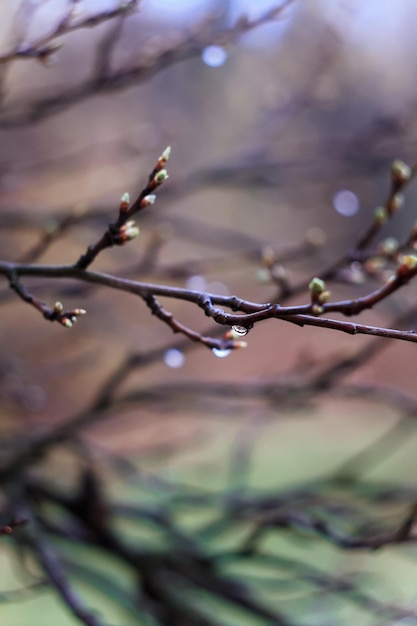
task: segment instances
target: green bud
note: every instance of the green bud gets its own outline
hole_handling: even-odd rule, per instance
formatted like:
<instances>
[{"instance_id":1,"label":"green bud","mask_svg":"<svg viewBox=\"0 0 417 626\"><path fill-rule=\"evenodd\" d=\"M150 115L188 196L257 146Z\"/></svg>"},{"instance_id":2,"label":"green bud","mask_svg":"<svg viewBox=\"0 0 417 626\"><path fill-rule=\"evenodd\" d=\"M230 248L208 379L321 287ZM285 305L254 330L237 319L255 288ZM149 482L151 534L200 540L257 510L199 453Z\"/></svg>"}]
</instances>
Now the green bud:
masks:
<instances>
[{"instance_id":1,"label":"green bud","mask_svg":"<svg viewBox=\"0 0 417 626\"><path fill-rule=\"evenodd\" d=\"M319 294L317 299L319 304L322 305L326 303L330 300L331 296L331 292L326 290Z\"/></svg>"},{"instance_id":2,"label":"green bud","mask_svg":"<svg viewBox=\"0 0 417 626\"><path fill-rule=\"evenodd\" d=\"M402 193L397 193L389 199L386 207L389 215L394 215L402 206L404 201L404 197Z\"/></svg>"},{"instance_id":3,"label":"green bud","mask_svg":"<svg viewBox=\"0 0 417 626\"><path fill-rule=\"evenodd\" d=\"M156 173L154 179L157 184L161 184L167 180L169 176L166 170L167 169L163 169Z\"/></svg>"},{"instance_id":4,"label":"green bud","mask_svg":"<svg viewBox=\"0 0 417 626\"><path fill-rule=\"evenodd\" d=\"M122 195L120 203L120 212L123 213L127 212L129 208L130 204L130 197L128 193L127 192Z\"/></svg>"},{"instance_id":5,"label":"green bud","mask_svg":"<svg viewBox=\"0 0 417 626\"><path fill-rule=\"evenodd\" d=\"M317 316L322 314L323 312L323 308L319 305L318 304L314 304L312 308L312 311L313 315L317 315Z\"/></svg>"},{"instance_id":6,"label":"green bud","mask_svg":"<svg viewBox=\"0 0 417 626\"><path fill-rule=\"evenodd\" d=\"M388 214L386 208L382 206L380 206L375 209L374 214L374 220L377 224L382 225L383 225L387 222L388 218Z\"/></svg>"},{"instance_id":7,"label":"green bud","mask_svg":"<svg viewBox=\"0 0 417 626\"><path fill-rule=\"evenodd\" d=\"M401 266L403 266L408 270L412 271L416 269L417 267L417 256L413 255L406 255L402 257L400 262Z\"/></svg>"},{"instance_id":8,"label":"green bud","mask_svg":"<svg viewBox=\"0 0 417 626\"><path fill-rule=\"evenodd\" d=\"M410 180L412 173L412 169L407 164L400 160L395 160L392 164L391 172L393 183L398 186L403 185Z\"/></svg>"},{"instance_id":9,"label":"green bud","mask_svg":"<svg viewBox=\"0 0 417 626\"><path fill-rule=\"evenodd\" d=\"M389 237L382 241L378 247L378 252L385 255L391 255L395 253L398 249L399 248L399 244L398 240L392 237Z\"/></svg>"},{"instance_id":10,"label":"green bud","mask_svg":"<svg viewBox=\"0 0 417 626\"><path fill-rule=\"evenodd\" d=\"M309 286L309 290L312 296L318 296L326 290L326 286L324 281L316 277L310 281Z\"/></svg>"},{"instance_id":11,"label":"green bud","mask_svg":"<svg viewBox=\"0 0 417 626\"><path fill-rule=\"evenodd\" d=\"M154 194L148 194L148 195L144 197L141 201L141 207L143 207L143 208L154 204L156 200L156 195Z\"/></svg>"},{"instance_id":12,"label":"green bud","mask_svg":"<svg viewBox=\"0 0 417 626\"><path fill-rule=\"evenodd\" d=\"M129 226L125 231L125 235L127 240L132 240L138 236L140 231L139 232L139 228L135 226Z\"/></svg>"},{"instance_id":13,"label":"green bud","mask_svg":"<svg viewBox=\"0 0 417 626\"><path fill-rule=\"evenodd\" d=\"M166 161L170 158L171 151L171 147L169 145L162 153L160 157Z\"/></svg>"},{"instance_id":14,"label":"green bud","mask_svg":"<svg viewBox=\"0 0 417 626\"><path fill-rule=\"evenodd\" d=\"M400 258L399 264L396 270L396 277L407 281L414 275L417 267L417 256L413 255L405 255Z\"/></svg>"}]
</instances>

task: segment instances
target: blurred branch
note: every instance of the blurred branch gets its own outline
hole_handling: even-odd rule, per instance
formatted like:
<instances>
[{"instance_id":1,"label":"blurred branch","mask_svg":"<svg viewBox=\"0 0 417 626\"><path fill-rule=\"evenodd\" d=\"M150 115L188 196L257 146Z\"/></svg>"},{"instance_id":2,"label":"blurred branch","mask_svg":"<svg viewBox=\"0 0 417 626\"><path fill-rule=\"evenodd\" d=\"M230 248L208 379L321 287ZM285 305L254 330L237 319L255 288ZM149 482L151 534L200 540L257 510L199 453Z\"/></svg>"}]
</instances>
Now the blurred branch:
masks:
<instances>
[{"instance_id":1,"label":"blurred branch","mask_svg":"<svg viewBox=\"0 0 417 626\"><path fill-rule=\"evenodd\" d=\"M413 543L417 541L417 534L412 534L412 529L417 516L417 501L412 506L409 513L397 529L380 533L376 532L374 527L366 536L355 536L331 525L326 521L318 516L296 509L286 509L266 515L256 527L249 537L243 549L244 552L251 553L256 547L266 530L273 528L284 528L299 531L312 531L332 543L341 548L349 550L375 550L395 543Z\"/></svg>"},{"instance_id":2,"label":"blurred branch","mask_svg":"<svg viewBox=\"0 0 417 626\"><path fill-rule=\"evenodd\" d=\"M62 600L76 618L86 626L102 626L103 622L93 613L86 608L68 579L64 569L58 556L53 547L49 542L42 534L39 529L30 524L26 530L25 543L32 549L48 578L49 583L57 590Z\"/></svg>"},{"instance_id":3,"label":"blurred branch","mask_svg":"<svg viewBox=\"0 0 417 626\"><path fill-rule=\"evenodd\" d=\"M187 602L186 595L180 603L176 592L191 585L243 608L253 615L265 618L268 624L284 625L297 623L270 611L252 600L246 583L224 577L220 569L222 563L234 558L244 563L259 558L256 543L269 528L315 533L341 548L371 550L393 544L416 541L412 529L417 509L415 503L396 531L389 531L369 526L368 533L344 532L327 519L328 515L342 515L344 520L356 520L360 514L355 508L332 501L331 496L321 495L319 484L303 485L297 489L265 494L248 493L240 497L235 491L228 491L218 496L209 492L196 494L172 490L172 505L177 512L181 501L195 507L211 505L220 517L215 536L223 534L241 522L255 523L255 529L248 540L234 551L209 556L189 533L184 533L171 517L169 499L155 508L107 502L96 484L95 472L90 468L82 473L77 489L69 491L52 487L42 478L25 478L27 492L42 530L40 535L33 527L29 545L37 555L53 585L57 587L64 600L83 623L96 623L87 620L96 618L76 598L63 568L64 559L59 558L51 540L55 536L96 546L124 562L135 572L140 572L144 598L143 607L162 625L220 626L218 620L207 618ZM413 616L406 611L373 600L344 577L333 579L300 563L297 579L307 578L316 588L345 597L372 612L387 615ZM170 540L169 552L152 552L128 548L110 531L109 516L127 516L136 523L155 524ZM95 402L96 409L103 418L111 407L117 415L121 406L114 393L133 367L145 367L161 357L162 349L129 357L114 373L99 393ZM31 461L36 460L54 444L64 441L82 423L79 419L54 430L42 440L32 439L25 456L19 458L19 452L8 472L2 474L2 481L16 479L19 473L27 470ZM247 398L252 393L269 393L280 408L285 404L285 395L281 395L276 381L271 381L269 388L258 384L249 390L246 385L212 385L211 393L223 399L226 393L236 398L240 392ZM152 396L158 403L169 398L169 386L163 384L159 388L144 390L144 406L152 406ZM63 518L58 524L50 519L42 503L50 501L70 514L72 521L67 524ZM370 357L375 351L364 349L360 354L334 369L341 375ZM179 396L187 394L189 405L193 386L185 384L182 388L172 384L171 390ZM285 392L285 383L281 391L287 393L289 403L298 396L290 384ZM193 389L197 396L210 391L210 384ZM140 393L126 394L126 399L140 401ZM83 419L85 424L91 423L94 414L86 412ZM318 384L317 391L321 388L320 375L312 377ZM398 498L399 490L394 491L391 498ZM314 398L313 389L307 385L303 393L309 389ZM45 532L51 537L45 545Z\"/></svg>"},{"instance_id":4,"label":"blurred branch","mask_svg":"<svg viewBox=\"0 0 417 626\"><path fill-rule=\"evenodd\" d=\"M283 380L275 379L241 383L228 381L211 383L207 382L161 383L116 395L133 372L148 367L161 360L167 349L175 349L186 352L196 346L185 339L147 352L127 355L102 384L90 406L42 435L8 447L13 452L0 468L0 477L5 479L18 473L33 463L38 462L51 447L71 439L80 431L96 423L110 418L133 406L167 408L171 411L184 411L192 405L194 412L200 408L200 399L204 398L203 410L207 412L207 399L212 397L214 404L211 408L226 415L225 403L228 399L244 403L251 399L261 400L269 409L282 411L307 407L322 394L330 392L341 395L352 395L352 385L340 386L340 379L364 365L383 349L384 344L375 339L353 354L326 360L324 365L319 361L314 368L301 373L296 371L289 378L287 373ZM378 402L386 404L388 398L390 404L407 416L417 407L417 398L385 389L381 393L376 386L368 387L368 393ZM401 316L395 321L399 325L406 324L415 312L411 310L408 315ZM354 397L360 397L364 392L364 386L356 386ZM337 476L345 476L345 472L339 472ZM361 463L355 463L357 469Z\"/></svg>"},{"instance_id":5,"label":"blurred branch","mask_svg":"<svg viewBox=\"0 0 417 626\"><path fill-rule=\"evenodd\" d=\"M164 48L143 54L141 59L136 64L116 70L110 70L110 60L107 53L106 64L97 63L89 80L72 88L27 102L20 107L15 104L11 107L0 110L0 129L12 128L34 123L60 112L78 103L91 97L122 90L141 83L174 64L199 55L210 44L229 45L235 42L239 37L264 24L281 17L294 0L285 0L280 5L267 11L257 19L251 20L245 17L240 18L233 27L213 32L211 21L203 24L199 31L192 35L188 34L179 41L176 41ZM123 11L123 3L116 12L120 16ZM128 3L132 6L137 3ZM5 59L9 60L8 54Z\"/></svg>"},{"instance_id":6,"label":"blurred branch","mask_svg":"<svg viewBox=\"0 0 417 626\"><path fill-rule=\"evenodd\" d=\"M7 524L1 525L0 526L0 535L7 535L11 534L14 530L14 529L24 525L27 524L27 519L19 519L17 520L10 520Z\"/></svg>"},{"instance_id":7,"label":"blurred branch","mask_svg":"<svg viewBox=\"0 0 417 626\"><path fill-rule=\"evenodd\" d=\"M103 10L89 16L77 18L77 13L82 0L68 0L68 6L67 10L61 17L49 33L26 45L20 45L6 53L0 54L0 65L6 64L19 59L31 59L36 58L43 62L47 61L51 55L55 54L62 44L56 42L57 38L78 30L89 28L93 28L105 22L111 21L118 17L125 17L137 10L141 0L129 0L121 2L116 8L108 10Z\"/></svg>"}]
</instances>

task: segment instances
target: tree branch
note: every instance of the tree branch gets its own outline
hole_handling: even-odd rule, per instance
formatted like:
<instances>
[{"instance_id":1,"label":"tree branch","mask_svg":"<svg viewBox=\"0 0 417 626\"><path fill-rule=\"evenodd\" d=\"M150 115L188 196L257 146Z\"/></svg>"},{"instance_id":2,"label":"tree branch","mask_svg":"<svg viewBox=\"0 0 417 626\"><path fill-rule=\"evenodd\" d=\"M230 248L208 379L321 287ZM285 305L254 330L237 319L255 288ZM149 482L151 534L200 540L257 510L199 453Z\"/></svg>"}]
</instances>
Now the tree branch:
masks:
<instances>
[{"instance_id":1,"label":"tree branch","mask_svg":"<svg viewBox=\"0 0 417 626\"><path fill-rule=\"evenodd\" d=\"M34 123L60 112L74 105L91 97L122 90L133 85L137 85L157 74L162 70L179 62L198 56L210 44L229 45L233 43L241 36L258 27L275 19L279 19L294 0L284 0L280 5L267 11L257 19L251 20L243 17L232 27L213 33L210 24L203 24L199 33L190 36L188 32L180 42L176 41L165 47L142 57L137 64L112 71L108 69L111 63L107 63L107 72L103 75L101 66L96 66L90 79L81 84L50 96L46 95L26 103L21 107L12 107L0 109L0 128L10 128L19 127ZM16 57L16 50L5 55L5 62ZM123 2L113 16L123 14ZM51 46L46 45L46 53L51 54ZM32 51L36 56L39 52L35 45ZM20 56L28 56L30 50ZM135 3L131 2L134 7Z\"/></svg>"}]
</instances>

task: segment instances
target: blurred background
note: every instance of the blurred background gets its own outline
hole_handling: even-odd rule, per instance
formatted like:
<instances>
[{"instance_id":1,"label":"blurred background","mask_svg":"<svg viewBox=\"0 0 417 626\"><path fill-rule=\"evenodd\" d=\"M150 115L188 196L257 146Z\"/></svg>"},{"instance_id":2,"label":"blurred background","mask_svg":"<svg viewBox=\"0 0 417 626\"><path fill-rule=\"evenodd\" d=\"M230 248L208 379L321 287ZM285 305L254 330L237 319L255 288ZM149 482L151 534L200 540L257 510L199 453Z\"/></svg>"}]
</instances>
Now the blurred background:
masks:
<instances>
[{"instance_id":1,"label":"blurred background","mask_svg":"<svg viewBox=\"0 0 417 626\"><path fill-rule=\"evenodd\" d=\"M141 236L131 244L103 252L92 269L148 281L261 301L309 302L308 283L354 244L388 194L392 160L415 161L417 88L416 3L412 0L292 0L273 16L277 2L248 0L141 0L138 12L122 14L52 38L58 48L32 58L13 56L13 52L49 37L73 7L72 21L105 14L120 5L113 0L1 2L0 14L0 126L0 240L2 259L51 264L72 264L116 216L122 193L138 194L162 149L172 146L168 181L158 193L157 203L137 218ZM39 489L39 481L52 480L60 493L78 493L80 474L95 471L108 497L138 506L166 507L184 532L191 532L208 551L225 550L250 534L251 510L239 497L260 499L269 515L283 504L321 515L350 533L398 527L415 497L415 346L411 343L339 334L331 330L296 327L278 320L265 321L249 331L247 349L219 354L177 338L138 301L124 293L68 281L33 279L24 282L51 306L58 299L67 307L84 307L88 313L71 331L50 323L3 286L0 292L0 452L4 457L34 434L42 434L91 407L127 359L118 393L150 392L148 398L115 406L68 443L55 448L30 470L31 490ZM264 565L227 567L253 589L254 597L286 615L292 624L415 624L417 554L412 544L388 546L377 552L346 550L327 541L303 518L286 530L271 530L262 545L278 559L267 573ZM48 512L37 520L62 552L73 584L109 625L207 623L189 618L143 617L131 592L133 575L92 547L60 537L45 525ZM24 626L41 614L43 626L75 624L77 619L44 583L44 574L15 529L16 539L0 537L0 615L4 625ZM415 328L416 289L412 282L394 297L361 316L362 323L391 326L395 318L407 315L407 328ZM331 285L333 299L357 297L374 289L385 274L352 262ZM406 192L404 209L385 227L382 236L404 240L413 224L416 193L413 183ZM163 550L164 543L154 528L138 531L144 516L139 513L117 528L131 540ZM201 332L215 332L198 308L173 300L162 303L181 321ZM216 624L279 624L271 618L238 612L224 600ZM347 362L335 383L308 393L309 375ZM219 601L194 590L192 602L210 614ZM238 501L241 505L237 536L230 511ZM227 508L228 524L216 530L213 521ZM382 395L387 388L396 388L399 396ZM207 498L199 507L197 493Z\"/></svg>"}]
</instances>

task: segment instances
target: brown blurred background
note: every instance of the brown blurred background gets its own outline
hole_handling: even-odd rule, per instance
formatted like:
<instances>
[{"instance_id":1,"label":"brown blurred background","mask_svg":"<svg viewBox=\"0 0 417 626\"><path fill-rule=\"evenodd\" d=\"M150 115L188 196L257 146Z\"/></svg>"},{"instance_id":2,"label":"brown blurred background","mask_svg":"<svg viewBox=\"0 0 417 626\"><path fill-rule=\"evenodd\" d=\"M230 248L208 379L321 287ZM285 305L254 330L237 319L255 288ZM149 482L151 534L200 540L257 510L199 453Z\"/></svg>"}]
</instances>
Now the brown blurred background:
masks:
<instances>
[{"instance_id":1,"label":"brown blurred background","mask_svg":"<svg viewBox=\"0 0 417 626\"><path fill-rule=\"evenodd\" d=\"M205 280L209 286L255 300L273 298L274 288L257 283L257 267L232 262L230 231L235 231L234 245L242 251L265 243L280 248L301 241L313 226L323 229L327 242L315 263L316 271L350 243L371 218L373 207L383 202L389 183L389 166L394 157L413 162L414 104L413 2L384 3L298 1L291 4L276 24L260 27L223 51L226 57L220 67L211 67L199 56L173 65L140 85L88 98L31 124L24 112L38 99L69 91L92 72L99 42L112 30L109 24L65 36L63 48L45 65L38 61L16 61L5 70L1 116L0 206L3 213L2 256L17 260L41 235L31 227L54 227L47 221L70 211L86 212L107 211L110 220L124 190L133 196L142 186L155 158L167 144L173 145L169 182L161 192L156 207L140 217L141 237L135 244L104 253L96 268L115 272L138 261L155 229L166 241L159 255L162 267L185 262L198 260L220 258ZM2 335L4 358L14 361L4 369L23 368L24 385L31 387L34 397L14 419L47 419L65 412L69 401L82 403L101 378L100 368L111 369L120 354L169 341L171 332L151 318L143 306L124 295L97 289L92 296L75 298L67 303L87 307L88 314L71 334L49 324L13 298L3 309ZM175 377L206 375L257 376L281 371L302 354L358 344L363 338L345 338L326 331L293 329L280 322L268 322L251 332L248 350L220 361L198 348L176 372L163 367L159 375ZM140 14L127 18L113 54L112 68L116 70L193 31L198 32L210 8L220 13L215 27L228 26L240 7L202 3L200 13L185 9L189 22L178 24L178 10L155 11L151 2L144 2ZM100 234L105 218L72 230L48 250L41 262L70 263ZM406 365L414 350L412 345L386 346L395 358L386 358L377 378L414 387ZM37 3L26 39L48 32L65 3ZM12 47L19 23L15 6L3 4L2 45L4 52ZM412 223L413 189L407 193L406 208L397 218L387 234L404 235ZM198 328L205 327L200 313L174 302L175 311ZM353 216L338 213L335 206L339 192L350 191L345 210ZM288 269L298 278L312 267L301 260ZM404 304L388 302L375 317L398 312ZM29 224L15 236L13 231L20 216ZM11 319L19 326L16 335L10 331ZM412 285L402 299L412 299ZM351 295L366 287L349 288ZM254 2L245 7L260 12ZM80 366L88 361L88 375ZM51 287L46 298L55 298ZM85 6L94 11L94 2Z\"/></svg>"}]
</instances>

